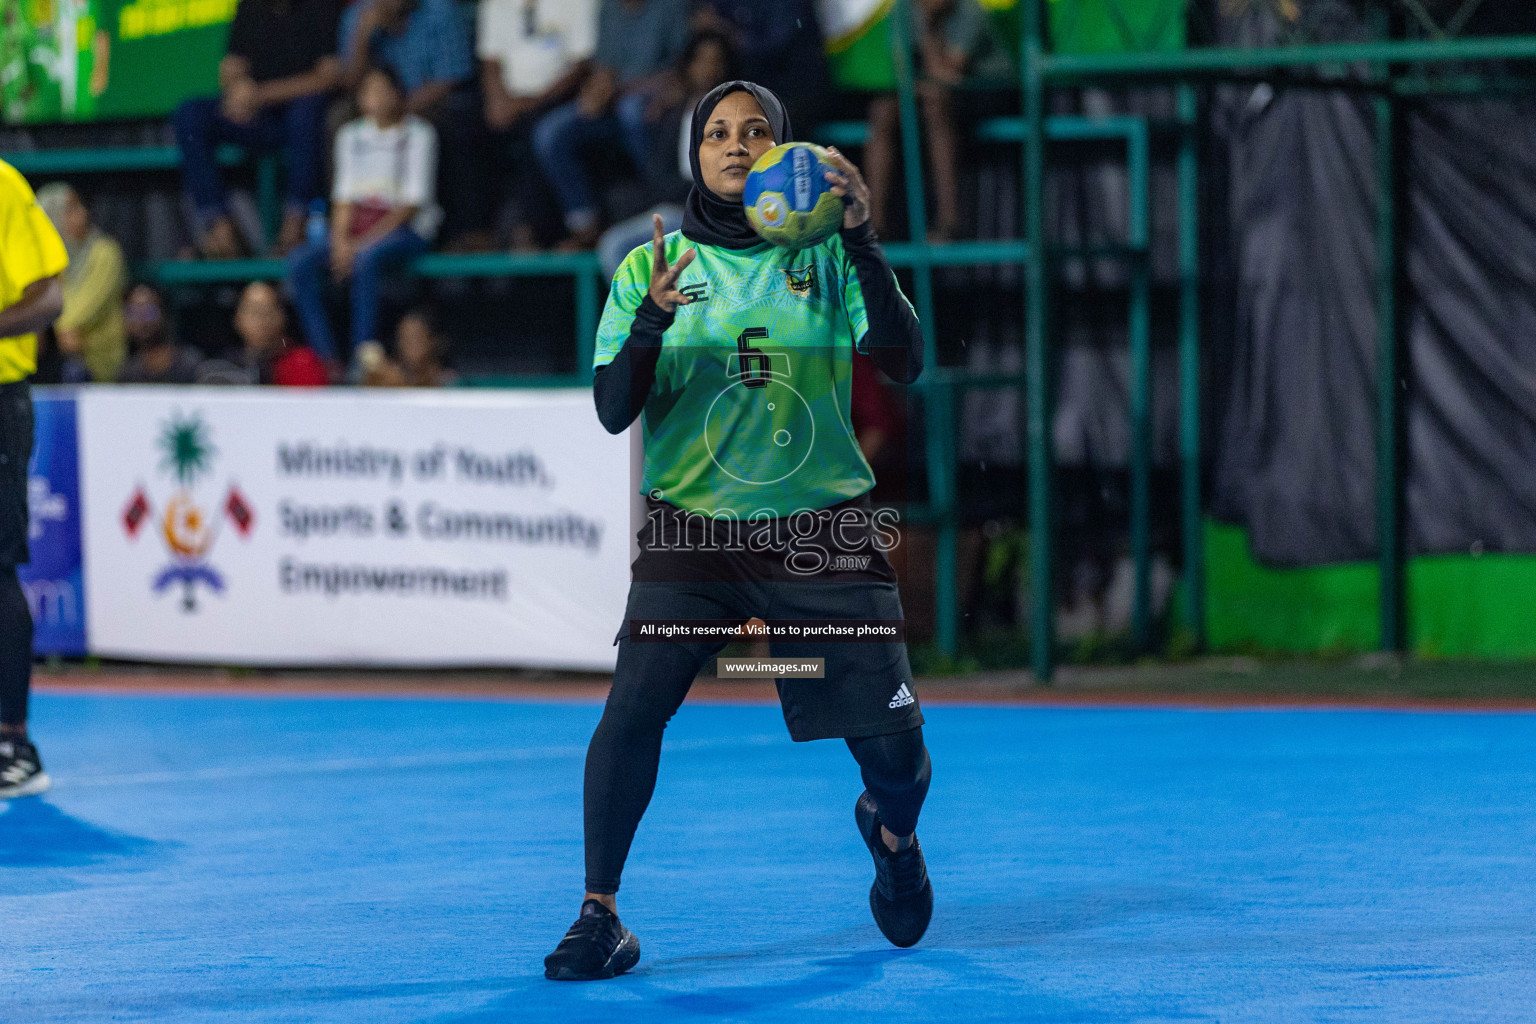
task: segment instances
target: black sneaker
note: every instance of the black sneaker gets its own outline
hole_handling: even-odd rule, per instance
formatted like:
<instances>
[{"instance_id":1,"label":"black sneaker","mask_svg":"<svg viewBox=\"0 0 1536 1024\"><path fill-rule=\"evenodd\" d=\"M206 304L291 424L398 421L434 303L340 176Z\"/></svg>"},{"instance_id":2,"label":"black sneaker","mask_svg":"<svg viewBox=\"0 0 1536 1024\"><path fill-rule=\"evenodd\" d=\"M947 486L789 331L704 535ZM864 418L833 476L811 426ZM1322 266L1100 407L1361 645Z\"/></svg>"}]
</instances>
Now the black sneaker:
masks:
<instances>
[{"instance_id":1,"label":"black sneaker","mask_svg":"<svg viewBox=\"0 0 1536 1024\"><path fill-rule=\"evenodd\" d=\"M580 915L553 952L545 958L545 977L551 980L574 981L609 979L634 967L640 958L639 940L620 922L619 917L596 899L588 899L583 903Z\"/></svg>"},{"instance_id":2,"label":"black sneaker","mask_svg":"<svg viewBox=\"0 0 1536 1024\"><path fill-rule=\"evenodd\" d=\"M27 739L0 739L0 800L27 796L43 792L49 788L51 781L48 775L44 772L35 746Z\"/></svg>"},{"instance_id":3,"label":"black sneaker","mask_svg":"<svg viewBox=\"0 0 1536 1024\"><path fill-rule=\"evenodd\" d=\"M883 934L894 946L906 948L918 942L926 930L932 915L933 894L920 844L915 835L910 846L900 852L891 852L880 835L881 825L874 801L866 790L856 803L855 814L859 829L874 860L876 872L869 899L875 921Z\"/></svg>"}]
</instances>

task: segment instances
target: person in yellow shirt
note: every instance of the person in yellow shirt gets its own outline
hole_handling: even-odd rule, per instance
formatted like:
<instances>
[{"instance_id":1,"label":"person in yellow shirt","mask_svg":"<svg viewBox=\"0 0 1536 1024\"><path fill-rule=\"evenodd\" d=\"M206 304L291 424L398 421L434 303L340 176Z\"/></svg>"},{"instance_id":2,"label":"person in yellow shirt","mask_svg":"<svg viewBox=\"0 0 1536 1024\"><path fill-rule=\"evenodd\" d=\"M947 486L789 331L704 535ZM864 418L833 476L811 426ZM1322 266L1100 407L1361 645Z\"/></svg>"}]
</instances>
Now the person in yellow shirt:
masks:
<instances>
[{"instance_id":1,"label":"person in yellow shirt","mask_svg":"<svg viewBox=\"0 0 1536 1024\"><path fill-rule=\"evenodd\" d=\"M33 619L15 567L28 561L28 468L33 442L33 412L28 378L36 371L37 333L51 325L63 310L62 274L69 264L65 246L20 173L0 160L0 800L44 791L50 783L26 729L32 658Z\"/></svg>"},{"instance_id":2,"label":"person in yellow shirt","mask_svg":"<svg viewBox=\"0 0 1536 1024\"><path fill-rule=\"evenodd\" d=\"M60 351L67 357L64 383L114 382L126 357L126 329L123 310L126 285L126 264L120 245L92 223L89 212L77 193L69 184L54 182L37 190L37 201L63 239L70 264L63 276L64 310L53 327Z\"/></svg>"}]
</instances>

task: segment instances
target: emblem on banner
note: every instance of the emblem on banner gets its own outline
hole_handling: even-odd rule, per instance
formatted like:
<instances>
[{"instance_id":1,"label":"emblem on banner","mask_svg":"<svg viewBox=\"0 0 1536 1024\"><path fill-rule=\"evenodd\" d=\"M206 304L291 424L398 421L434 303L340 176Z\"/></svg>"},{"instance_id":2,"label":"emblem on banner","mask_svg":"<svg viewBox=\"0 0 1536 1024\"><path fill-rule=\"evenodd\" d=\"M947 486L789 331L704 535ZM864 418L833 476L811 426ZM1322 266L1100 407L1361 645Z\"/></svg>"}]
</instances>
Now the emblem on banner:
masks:
<instances>
[{"instance_id":1,"label":"emblem on banner","mask_svg":"<svg viewBox=\"0 0 1536 1024\"><path fill-rule=\"evenodd\" d=\"M162 454L158 468L174 480L176 488L158 513L143 484L135 489L122 513L122 524L130 540L137 540L140 531L154 526L173 561L155 576L152 589L157 595L180 585L184 612L196 612L199 585L217 594L225 590L224 578L207 559L226 521L244 538L249 536L255 526L254 511L236 485L229 483L223 500L211 514L199 502L194 488L200 478L211 474L217 451L200 416L182 417L175 412L162 428L157 444Z\"/></svg>"}]
</instances>

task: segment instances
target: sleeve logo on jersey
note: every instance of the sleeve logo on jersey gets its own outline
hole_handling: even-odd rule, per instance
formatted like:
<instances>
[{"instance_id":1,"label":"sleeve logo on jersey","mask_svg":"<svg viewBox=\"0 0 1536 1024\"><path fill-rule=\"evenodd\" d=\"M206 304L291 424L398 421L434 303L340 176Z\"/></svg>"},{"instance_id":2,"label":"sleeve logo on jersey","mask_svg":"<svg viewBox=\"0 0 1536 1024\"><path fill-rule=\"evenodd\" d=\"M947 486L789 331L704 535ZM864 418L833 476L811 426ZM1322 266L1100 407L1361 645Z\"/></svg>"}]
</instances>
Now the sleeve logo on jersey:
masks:
<instances>
[{"instance_id":1,"label":"sleeve logo on jersey","mask_svg":"<svg viewBox=\"0 0 1536 1024\"><path fill-rule=\"evenodd\" d=\"M784 271L789 289L794 296L804 298L812 294L815 282L815 263L803 268L785 268Z\"/></svg>"}]
</instances>

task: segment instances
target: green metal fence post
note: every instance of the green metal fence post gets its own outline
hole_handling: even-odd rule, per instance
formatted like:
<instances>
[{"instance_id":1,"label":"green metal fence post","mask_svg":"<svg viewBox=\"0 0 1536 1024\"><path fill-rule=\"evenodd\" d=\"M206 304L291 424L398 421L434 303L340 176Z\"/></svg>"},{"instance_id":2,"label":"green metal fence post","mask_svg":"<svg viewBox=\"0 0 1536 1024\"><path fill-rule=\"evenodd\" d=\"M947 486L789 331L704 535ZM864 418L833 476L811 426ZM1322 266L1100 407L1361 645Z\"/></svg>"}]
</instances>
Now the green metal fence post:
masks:
<instances>
[{"instance_id":1,"label":"green metal fence post","mask_svg":"<svg viewBox=\"0 0 1536 1024\"><path fill-rule=\"evenodd\" d=\"M579 378L590 383L594 377L593 361L595 349L595 339L599 310L599 272L595 270L581 270L574 275L575 293L576 355L577 362L576 373Z\"/></svg>"},{"instance_id":2,"label":"green metal fence post","mask_svg":"<svg viewBox=\"0 0 1536 1024\"><path fill-rule=\"evenodd\" d=\"M889 15L893 63L896 73L903 166L903 175L911 239L918 257L912 264L916 305L925 344L926 365L934 365L936 334L933 318L933 295L931 267L926 257L927 247L926 199L921 151L920 126L915 97L915 83L911 57L911 42L908 29L910 0L898 0Z\"/></svg>"},{"instance_id":3,"label":"green metal fence post","mask_svg":"<svg viewBox=\"0 0 1536 1024\"><path fill-rule=\"evenodd\" d=\"M1374 97L1376 206L1376 337L1377 341L1376 478L1376 520L1378 543L1380 650L1392 652L1402 650L1402 581L1400 443L1398 264L1398 181L1396 168L1398 120L1396 101L1389 90ZM1373 24L1383 43L1392 44L1392 15L1386 8L1373 11ZM1385 61L1372 65L1371 76L1379 84L1390 87L1393 68Z\"/></svg>"},{"instance_id":4,"label":"green metal fence post","mask_svg":"<svg viewBox=\"0 0 1536 1024\"><path fill-rule=\"evenodd\" d=\"M930 504L939 517L935 557L936 575L935 600L935 641L940 654L947 659L953 659L958 653L960 626L957 571L958 551L955 465L956 461L956 438L953 402L954 388L939 368L931 368L926 372L936 375L923 390L925 421L928 426L926 455Z\"/></svg>"},{"instance_id":5,"label":"green metal fence post","mask_svg":"<svg viewBox=\"0 0 1536 1024\"><path fill-rule=\"evenodd\" d=\"M1029 508L1031 542L1032 666L1037 682L1048 684L1054 672L1053 493L1051 414L1051 363L1047 337L1048 267L1045 221L1045 163L1044 0L1025 0L1022 55L1025 129L1025 233L1030 255L1025 267L1025 368L1026 372Z\"/></svg>"},{"instance_id":6,"label":"green metal fence post","mask_svg":"<svg viewBox=\"0 0 1536 1024\"><path fill-rule=\"evenodd\" d=\"M1397 294L1398 274L1397 246L1396 119L1395 101L1387 95L1374 99L1376 127L1377 249L1377 464L1376 497L1380 617L1380 648L1384 651L1400 651L1404 647L1401 508L1401 482L1399 478L1399 350Z\"/></svg>"},{"instance_id":7,"label":"green metal fence post","mask_svg":"<svg viewBox=\"0 0 1536 1024\"><path fill-rule=\"evenodd\" d=\"M1151 597L1151 479L1153 455L1153 419L1151 378L1149 208L1150 143L1145 121L1140 121L1138 130L1127 135L1130 206L1129 242L1132 249L1130 306L1128 327L1130 403L1129 455L1131 488L1130 529L1134 576L1132 615L1133 646L1137 654L1146 653L1151 647L1152 620Z\"/></svg>"},{"instance_id":8,"label":"green metal fence post","mask_svg":"<svg viewBox=\"0 0 1536 1024\"><path fill-rule=\"evenodd\" d=\"M1180 298L1179 325L1181 512L1183 543L1185 617L1197 650L1205 648L1205 594L1203 528L1201 501L1201 405L1199 295L1199 235L1198 98L1193 85L1181 84L1178 90L1178 113L1181 129L1178 157Z\"/></svg>"},{"instance_id":9,"label":"green metal fence post","mask_svg":"<svg viewBox=\"0 0 1536 1024\"><path fill-rule=\"evenodd\" d=\"M278 159L275 155L269 154L259 158L256 166L258 208L263 230L269 243L275 241L279 232L284 212L280 196Z\"/></svg>"},{"instance_id":10,"label":"green metal fence post","mask_svg":"<svg viewBox=\"0 0 1536 1024\"><path fill-rule=\"evenodd\" d=\"M896 72L903 162L903 175L913 256L912 267L916 305L924 342L925 366L937 369L936 332L932 272L927 241L926 201L921 150L920 124L915 96L915 83L909 27L909 0L898 0L889 15L893 64ZM953 449L953 428L950 395L946 384L935 383L925 390L924 411L926 432L930 441L927 454L930 505L937 516L937 542L935 556L935 595L936 641L940 654L949 659L957 655L960 617L957 587L957 513L953 477L941 463L952 459L953 453L937 446L940 440Z\"/></svg>"}]
</instances>

